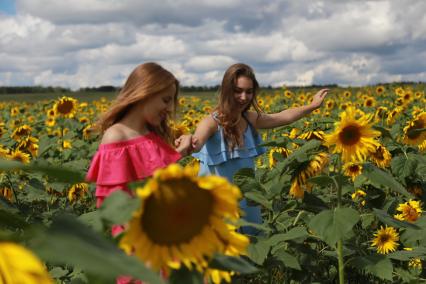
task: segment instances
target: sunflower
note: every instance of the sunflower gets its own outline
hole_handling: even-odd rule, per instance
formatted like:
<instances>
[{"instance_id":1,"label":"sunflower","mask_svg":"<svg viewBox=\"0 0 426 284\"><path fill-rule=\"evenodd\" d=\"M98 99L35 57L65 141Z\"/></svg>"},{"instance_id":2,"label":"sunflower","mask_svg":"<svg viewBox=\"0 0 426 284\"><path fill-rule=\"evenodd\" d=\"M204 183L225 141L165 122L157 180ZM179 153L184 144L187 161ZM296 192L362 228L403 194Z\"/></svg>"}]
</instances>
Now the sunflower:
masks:
<instances>
[{"instance_id":1,"label":"sunflower","mask_svg":"<svg viewBox=\"0 0 426 284\"><path fill-rule=\"evenodd\" d=\"M78 200L78 199L82 199L85 195L89 193L89 185L86 183L78 183L71 186L71 187L68 191L68 200L72 203Z\"/></svg>"},{"instance_id":2,"label":"sunflower","mask_svg":"<svg viewBox=\"0 0 426 284\"><path fill-rule=\"evenodd\" d=\"M381 106L379 107L378 107L375 113L375 117L379 119L383 119L383 118L387 117L388 109L386 107L382 106Z\"/></svg>"},{"instance_id":3,"label":"sunflower","mask_svg":"<svg viewBox=\"0 0 426 284\"><path fill-rule=\"evenodd\" d=\"M12 117L13 117L19 114L20 113L20 109L17 107L12 107L10 111L11 118Z\"/></svg>"},{"instance_id":4,"label":"sunflower","mask_svg":"<svg viewBox=\"0 0 426 284\"><path fill-rule=\"evenodd\" d=\"M376 89L376 93L377 95L381 95L383 92L384 94L385 88L384 86L377 86Z\"/></svg>"},{"instance_id":5,"label":"sunflower","mask_svg":"<svg viewBox=\"0 0 426 284\"><path fill-rule=\"evenodd\" d=\"M420 144L418 145L419 151L423 153L424 152L426 151L426 140L425 140Z\"/></svg>"},{"instance_id":6,"label":"sunflower","mask_svg":"<svg viewBox=\"0 0 426 284\"><path fill-rule=\"evenodd\" d=\"M396 118L403 110L403 108L399 107L397 107L392 110L393 111L388 112L388 115L386 121L388 126L394 123Z\"/></svg>"},{"instance_id":7,"label":"sunflower","mask_svg":"<svg viewBox=\"0 0 426 284\"><path fill-rule=\"evenodd\" d=\"M327 110L332 110L334 108L335 104L334 100L330 99L326 101L325 106Z\"/></svg>"},{"instance_id":8,"label":"sunflower","mask_svg":"<svg viewBox=\"0 0 426 284\"><path fill-rule=\"evenodd\" d=\"M2 145L0 143L0 158L7 158L10 152L10 150L6 148Z\"/></svg>"},{"instance_id":9,"label":"sunflower","mask_svg":"<svg viewBox=\"0 0 426 284\"><path fill-rule=\"evenodd\" d=\"M343 165L343 170L345 175L351 177L352 181L354 181L356 177L362 173L362 163L361 163L348 162Z\"/></svg>"},{"instance_id":10,"label":"sunflower","mask_svg":"<svg viewBox=\"0 0 426 284\"><path fill-rule=\"evenodd\" d=\"M284 96L289 99L293 97L293 93L289 90L285 90L287 91L284 91Z\"/></svg>"},{"instance_id":11,"label":"sunflower","mask_svg":"<svg viewBox=\"0 0 426 284\"><path fill-rule=\"evenodd\" d=\"M372 152L371 158L376 165L381 168L385 168L389 166L391 162L392 158L392 156L385 146L381 145L379 145L374 152Z\"/></svg>"},{"instance_id":12,"label":"sunflower","mask_svg":"<svg viewBox=\"0 0 426 284\"><path fill-rule=\"evenodd\" d=\"M57 114L63 116L67 118L72 118L76 112L78 107L78 102L76 99L69 97L64 96L58 100L54 105L53 107Z\"/></svg>"},{"instance_id":13,"label":"sunflower","mask_svg":"<svg viewBox=\"0 0 426 284\"><path fill-rule=\"evenodd\" d=\"M24 283L28 284L49 283L53 283L44 265L33 253L22 246L11 242L0 242L0 283Z\"/></svg>"},{"instance_id":14,"label":"sunflower","mask_svg":"<svg viewBox=\"0 0 426 284\"><path fill-rule=\"evenodd\" d=\"M17 147L18 150L25 151L23 150L30 152L33 157L37 156L39 147L38 142L39 144L39 139L35 137L28 136L20 141Z\"/></svg>"},{"instance_id":15,"label":"sunflower","mask_svg":"<svg viewBox=\"0 0 426 284\"><path fill-rule=\"evenodd\" d=\"M379 136L380 132L371 129L371 125L369 124L370 116L362 116L358 119L355 119L355 112L353 108L349 108L344 112L340 114L341 120L335 123L335 131L325 136L324 146L333 147L333 153L341 153L343 162L358 161L364 161L369 154L374 151L380 144L374 139Z\"/></svg>"},{"instance_id":16,"label":"sunflower","mask_svg":"<svg viewBox=\"0 0 426 284\"><path fill-rule=\"evenodd\" d=\"M395 218L402 221L414 222L421 216L422 212L420 201L410 200L409 201L401 204L400 203L396 210L402 213L394 215Z\"/></svg>"},{"instance_id":17,"label":"sunflower","mask_svg":"<svg viewBox=\"0 0 426 284\"><path fill-rule=\"evenodd\" d=\"M84 116L83 116L79 118L79 122L83 124L85 124L89 122L90 120L88 117Z\"/></svg>"},{"instance_id":18,"label":"sunflower","mask_svg":"<svg viewBox=\"0 0 426 284\"><path fill-rule=\"evenodd\" d=\"M361 201L361 205L364 206L365 204L365 197L367 194L363 190L359 189L358 189L353 193L352 193L351 197L354 202L359 201Z\"/></svg>"},{"instance_id":19,"label":"sunflower","mask_svg":"<svg viewBox=\"0 0 426 284\"><path fill-rule=\"evenodd\" d=\"M181 136L181 135L188 134L190 131L189 124L187 120L184 120L180 122L171 121L170 125L172 130L173 136L175 139Z\"/></svg>"},{"instance_id":20,"label":"sunflower","mask_svg":"<svg viewBox=\"0 0 426 284\"><path fill-rule=\"evenodd\" d=\"M328 163L329 159L327 153L322 152L318 154L312 159L298 170L292 179L290 190L290 195L296 198L304 198L304 187L309 193L313 186L306 180L317 175L322 172L325 167Z\"/></svg>"},{"instance_id":21,"label":"sunflower","mask_svg":"<svg viewBox=\"0 0 426 284\"><path fill-rule=\"evenodd\" d=\"M83 139L88 140L89 140L91 136L94 132L94 126L95 128L94 124L88 124L88 125L84 127L82 131Z\"/></svg>"},{"instance_id":22,"label":"sunflower","mask_svg":"<svg viewBox=\"0 0 426 284\"><path fill-rule=\"evenodd\" d=\"M120 241L120 246L128 252L132 252L140 259L156 270L163 269L167 271L181 263L191 269L194 264L197 269L205 268L208 261L214 253L224 253L230 249L239 254L243 253L250 240L245 236L230 230L224 219L234 222L238 220L239 216L238 200L242 195L237 187L229 183L225 178L216 176L197 176L198 168L189 166L183 168L177 164L172 164L165 168L156 171L152 179L148 180L144 187L136 190L137 195L141 200L141 208L135 213L129 223L129 228Z\"/></svg>"},{"instance_id":23,"label":"sunflower","mask_svg":"<svg viewBox=\"0 0 426 284\"><path fill-rule=\"evenodd\" d=\"M317 131L310 131L303 133L298 136L299 139L310 140L314 139L322 141L324 140L324 135L326 134L322 131L321 130Z\"/></svg>"},{"instance_id":24,"label":"sunflower","mask_svg":"<svg viewBox=\"0 0 426 284\"><path fill-rule=\"evenodd\" d=\"M275 147L270 150L268 155L269 163L269 167L272 168L276 166L277 161L274 157L274 153L280 154L283 158L287 158L291 153L291 150L287 149L283 147Z\"/></svg>"},{"instance_id":25,"label":"sunflower","mask_svg":"<svg viewBox=\"0 0 426 284\"><path fill-rule=\"evenodd\" d=\"M351 91L345 91L343 94L344 97L346 98L350 98L352 94Z\"/></svg>"},{"instance_id":26,"label":"sunflower","mask_svg":"<svg viewBox=\"0 0 426 284\"><path fill-rule=\"evenodd\" d=\"M51 127L53 127L56 123L56 121L54 117L48 117L45 121L46 126Z\"/></svg>"},{"instance_id":27,"label":"sunflower","mask_svg":"<svg viewBox=\"0 0 426 284\"><path fill-rule=\"evenodd\" d=\"M21 126L16 128L13 132L11 136L11 138L17 141L19 141L22 137L26 137L30 135L32 131L32 130L31 126L27 125L23 125Z\"/></svg>"},{"instance_id":28,"label":"sunflower","mask_svg":"<svg viewBox=\"0 0 426 284\"><path fill-rule=\"evenodd\" d=\"M364 102L364 107L375 107L376 105L376 101L374 97L367 97Z\"/></svg>"},{"instance_id":29,"label":"sunflower","mask_svg":"<svg viewBox=\"0 0 426 284\"><path fill-rule=\"evenodd\" d=\"M403 140L405 144L414 145L418 145L424 142L426 138L426 112L422 112L417 116L407 123L403 130L404 132L404 136Z\"/></svg>"},{"instance_id":30,"label":"sunflower","mask_svg":"<svg viewBox=\"0 0 426 284\"><path fill-rule=\"evenodd\" d=\"M22 150L16 149L7 155L7 157L8 159L21 162L21 163L28 164L30 161L30 155L21 151Z\"/></svg>"},{"instance_id":31,"label":"sunflower","mask_svg":"<svg viewBox=\"0 0 426 284\"><path fill-rule=\"evenodd\" d=\"M375 238L373 239L371 247L372 246L377 247L377 252L381 254L386 254L390 252L395 251L398 245L399 235L395 228L386 226L384 229L382 225L381 228L374 234Z\"/></svg>"},{"instance_id":32,"label":"sunflower","mask_svg":"<svg viewBox=\"0 0 426 284\"><path fill-rule=\"evenodd\" d=\"M13 193L12 189L7 187L2 187L4 188L0 188L0 196L6 199L10 202L12 202L13 197Z\"/></svg>"},{"instance_id":33,"label":"sunflower","mask_svg":"<svg viewBox=\"0 0 426 284\"><path fill-rule=\"evenodd\" d=\"M70 149L72 148L72 144L71 140L63 140L61 144L62 148L62 149L66 150L64 149Z\"/></svg>"},{"instance_id":34,"label":"sunflower","mask_svg":"<svg viewBox=\"0 0 426 284\"><path fill-rule=\"evenodd\" d=\"M399 96L403 96L405 93L404 89L400 87L399 87L395 89L395 93Z\"/></svg>"},{"instance_id":35,"label":"sunflower","mask_svg":"<svg viewBox=\"0 0 426 284\"><path fill-rule=\"evenodd\" d=\"M422 197L423 193L423 191L421 185L422 184L410 184L407 189L408 191L417 197Z\"/></svg>"}]
</instances>

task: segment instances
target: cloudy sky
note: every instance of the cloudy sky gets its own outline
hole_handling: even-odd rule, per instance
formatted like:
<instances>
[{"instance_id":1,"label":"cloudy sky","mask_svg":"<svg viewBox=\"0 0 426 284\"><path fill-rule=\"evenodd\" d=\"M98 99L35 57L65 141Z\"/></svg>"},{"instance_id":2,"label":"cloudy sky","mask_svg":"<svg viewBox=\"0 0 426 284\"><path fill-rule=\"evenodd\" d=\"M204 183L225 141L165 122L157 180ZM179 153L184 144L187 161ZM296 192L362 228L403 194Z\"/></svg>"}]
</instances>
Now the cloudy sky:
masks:
<instances>
[{"instance_id":1,"label":"cloudy sky","mask_svg":"<svg viewBox=\"0 0 426 284\"><path fill-rule=\"evenodd\" d=\"M0 0L0 85L48 85L69 87L73 89L90 86L111 85L120 86L134 67L140 63L151 61L158 62L175 74L183 85L218 85L226 68L235 62L245 62L253 67L261 85L302 85L334 83L353 86L398 81L426 81L426 0L365 1L346 1L222 0L4 0Z\"/></svg>"}]
</instances>

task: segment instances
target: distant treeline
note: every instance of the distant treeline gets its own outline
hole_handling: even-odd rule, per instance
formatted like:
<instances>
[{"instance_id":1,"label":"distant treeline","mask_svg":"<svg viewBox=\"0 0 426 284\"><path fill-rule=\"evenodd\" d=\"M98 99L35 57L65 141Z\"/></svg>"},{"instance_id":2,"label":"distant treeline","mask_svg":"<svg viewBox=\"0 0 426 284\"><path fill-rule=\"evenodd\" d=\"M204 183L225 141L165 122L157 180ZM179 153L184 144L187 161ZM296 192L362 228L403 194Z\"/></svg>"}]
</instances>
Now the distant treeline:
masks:
<instances>
[{"instance_id":1,"label":"distant treeline","mask_svg":"<svg viewBox=\"0 0 426 284\"><path fill-rule=\"evenodd\" d=\"M114 86L110 85L106 85L102 86L96 87L91 87L81 88L75 91L68 88L61 87L43 86L0 86L0 94L28 94L35 93L33 94L47 93L73 93L114 92L118 92L121 87ZM206 92L217 91L219 88L219 84L214 86L180 86L180 90L184 92ZM287 88L295 89L302 88L333 88L340 87L336 84L325 84L323 85L313 85L301 87L295 86L287 86ZM377 85L391 85L389 86L398 85L425 84L424 82L396 82L392 83L374 84ZM270 86L262 86L261 89L277 89L277 88Z\"/></svg>"}]
</instances>

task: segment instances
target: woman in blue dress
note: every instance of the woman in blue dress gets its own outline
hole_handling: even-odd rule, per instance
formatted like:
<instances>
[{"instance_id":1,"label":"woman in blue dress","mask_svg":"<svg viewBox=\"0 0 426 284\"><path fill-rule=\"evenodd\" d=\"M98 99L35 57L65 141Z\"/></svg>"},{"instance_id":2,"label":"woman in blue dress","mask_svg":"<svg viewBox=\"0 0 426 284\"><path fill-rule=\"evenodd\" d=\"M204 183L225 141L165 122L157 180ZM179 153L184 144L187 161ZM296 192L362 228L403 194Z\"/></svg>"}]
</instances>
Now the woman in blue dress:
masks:
<instances>
[{"instance_id":1,"label":"woman in blue dress","mask_svg":"<svg viewBox=\"0 0 426 284\"><path fill-rule=\"evenodd\" d=\"M254 168L254 158L266 152L260 145L263 141L256 130L277 127L292 123L320 107L329 89L322 89L314 95L312 102L308 105L287 109L277 113L269 114L261 112L256 99L259 86L252 68L246 64L238 63L229 67L224 75L220 89L218 104L212 114L207 116L199 123L193 136L193 144L194 156L200 160L200 170L199 175L207 175L212 174L225 177L232 183L234 174L241 168ZM239 204L245 213L244 219L250 222L260 224L262 223L261 211L259 206L249 206L244 198ZM248 234L255 234L256 230L251 227L243 227L242 232ZM252 106L255 111L248 111Z\"/></svg>"}]
</instances>

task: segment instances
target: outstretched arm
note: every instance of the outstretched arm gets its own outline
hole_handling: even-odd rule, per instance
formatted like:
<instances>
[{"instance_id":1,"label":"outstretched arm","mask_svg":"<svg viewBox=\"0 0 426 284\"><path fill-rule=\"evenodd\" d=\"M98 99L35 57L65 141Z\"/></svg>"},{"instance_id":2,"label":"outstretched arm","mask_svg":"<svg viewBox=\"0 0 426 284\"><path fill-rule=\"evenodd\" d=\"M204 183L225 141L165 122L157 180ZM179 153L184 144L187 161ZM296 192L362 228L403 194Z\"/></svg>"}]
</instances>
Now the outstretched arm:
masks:
<instances>
[{"instance_id":1,"label":"outstretched arm","mask_svg":"<svg viewBox=\"0 0 426 284\"><path fill-rule=\"evenodd\" d=\"M314 95L311 104L284 110L278 113L269 114L261 113L260 116L253 112L249 113L249 117L251 122L255 128L273 128L285 125L290 124L296 121L310 113L314 110L320 107L323 101L329 90L330 89L322 89Z\"/></svg>"},{"instance_id":2,"label":"outstretched arm","mask_svg":"<svg viewBox=\"0 0 426 284\"><path fill-rule=\"evenodd\" d=\"M202 119L202 120L197 126L197 127L192 137L192 147L194 152L198 152L210 137L211 136L217 131L217 122L213 119L211 115L209 115Z\"/></svg>"}]
</instances>

